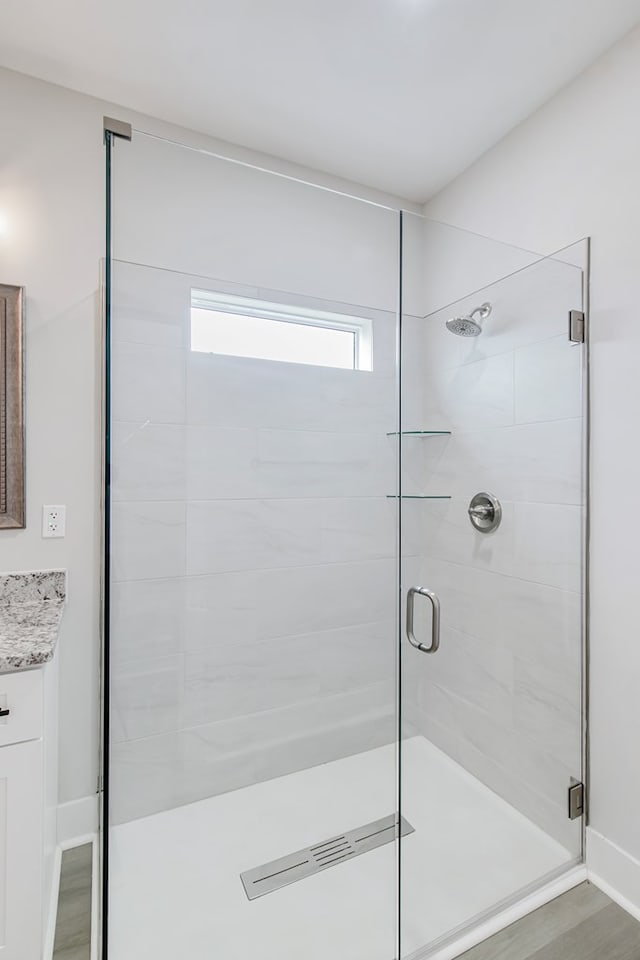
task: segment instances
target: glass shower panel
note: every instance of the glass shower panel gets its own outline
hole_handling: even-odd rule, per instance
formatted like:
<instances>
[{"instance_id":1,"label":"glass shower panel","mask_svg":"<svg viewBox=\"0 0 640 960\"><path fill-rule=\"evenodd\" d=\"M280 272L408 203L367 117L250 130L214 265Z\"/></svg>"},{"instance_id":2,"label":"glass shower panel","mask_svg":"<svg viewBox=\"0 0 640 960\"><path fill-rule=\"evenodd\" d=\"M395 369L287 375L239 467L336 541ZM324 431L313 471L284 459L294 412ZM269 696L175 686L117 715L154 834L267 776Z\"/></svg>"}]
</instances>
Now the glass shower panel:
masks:
<instances>
[{"instance_id":1,"label":"glass shower panel","mask_svg":"<svg viewBox=\"0 0 640 960\"><path fill-rule=\"evenodd\" d=\"M114 154L111 375L111 544L108 877L108 956L113 960L235 958L391 960L396 950L396 752L397 560L397 387L398 213L150 137L134 131L132 143L117 142Z\"/></svg>"},{"instance_id":2,"label":"glass shower panel","mask_svg":"<svg viewBox=\"0 0 640 960\"><path fill-rule=\"evenodd\" d=\"M582 781L583 599L584 564L583 375L585 346L568 341L568 311L583 309L584 245L533 263L531 254L404 214L404 290L422 262L423 283L412 303L404 299L402 367L402 605L410 613L402 631L401 812L416 830L401 841L401 956L424 958L469 927L574 865L582 855L582 821L568 819L568 790L573 780Z\"/></svg>"}]
</instances>

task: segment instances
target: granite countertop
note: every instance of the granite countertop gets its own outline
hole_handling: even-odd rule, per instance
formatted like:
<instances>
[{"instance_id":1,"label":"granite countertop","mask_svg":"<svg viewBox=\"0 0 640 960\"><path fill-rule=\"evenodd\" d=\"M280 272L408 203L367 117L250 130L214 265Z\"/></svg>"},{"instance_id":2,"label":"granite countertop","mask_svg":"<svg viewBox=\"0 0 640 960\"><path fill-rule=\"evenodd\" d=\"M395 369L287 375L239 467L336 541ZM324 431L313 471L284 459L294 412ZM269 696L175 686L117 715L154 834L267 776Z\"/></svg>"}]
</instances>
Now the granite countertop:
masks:
<instances>
[{"instance_id":1,"label":"granite countertop","mask_svg":"<svg viewBox=\"0 0 640 960\"><path fill-rule=\"evenodd\" d=\"M61 570L7 574L0 574L0 673L15 671L43 664L52 659L55 651L59 628L66 597L66 572Z\"/></svg>"}]
</instances>

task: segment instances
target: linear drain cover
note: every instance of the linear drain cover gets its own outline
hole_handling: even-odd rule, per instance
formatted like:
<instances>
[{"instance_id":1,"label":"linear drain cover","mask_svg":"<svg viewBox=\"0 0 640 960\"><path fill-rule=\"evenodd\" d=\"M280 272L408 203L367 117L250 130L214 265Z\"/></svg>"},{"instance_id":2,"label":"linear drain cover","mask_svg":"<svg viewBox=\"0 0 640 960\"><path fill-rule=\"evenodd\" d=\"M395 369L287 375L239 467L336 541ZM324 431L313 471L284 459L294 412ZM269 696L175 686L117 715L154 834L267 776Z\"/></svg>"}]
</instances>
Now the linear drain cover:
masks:
<instances>
[{"instance_id":1,"label":"linear drain cover","mask_svg":"<svg viewBox=\"0 0 640 960\"><path fill-rule=\"evenodd\" d=\"M393 814L346 833L244 872L240 875L248 899L252 900L332 866L374 849L394 840L396 835L395 825L397 820ZM405 818L401 818L401 837L413 833L414 829Z\"/></svg>"}]
</instances>

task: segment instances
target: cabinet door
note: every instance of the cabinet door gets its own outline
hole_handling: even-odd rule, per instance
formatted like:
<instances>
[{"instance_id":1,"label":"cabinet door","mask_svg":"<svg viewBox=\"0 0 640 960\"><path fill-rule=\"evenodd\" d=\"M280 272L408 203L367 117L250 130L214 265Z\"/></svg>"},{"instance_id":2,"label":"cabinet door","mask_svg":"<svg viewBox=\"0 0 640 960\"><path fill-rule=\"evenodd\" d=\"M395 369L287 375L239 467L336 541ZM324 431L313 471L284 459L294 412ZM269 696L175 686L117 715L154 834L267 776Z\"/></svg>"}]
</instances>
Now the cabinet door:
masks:
<instances>
[{"instance_id":1,"label":"cabinet door","mask_svg":"<svg viewBox=\"0 0 640 960\"><path fill-rule=\"evenodd\" d=\"M40 960L42 953L42 750L42 740L0 747L0 960Z\"/></svg>"}]
</instances>

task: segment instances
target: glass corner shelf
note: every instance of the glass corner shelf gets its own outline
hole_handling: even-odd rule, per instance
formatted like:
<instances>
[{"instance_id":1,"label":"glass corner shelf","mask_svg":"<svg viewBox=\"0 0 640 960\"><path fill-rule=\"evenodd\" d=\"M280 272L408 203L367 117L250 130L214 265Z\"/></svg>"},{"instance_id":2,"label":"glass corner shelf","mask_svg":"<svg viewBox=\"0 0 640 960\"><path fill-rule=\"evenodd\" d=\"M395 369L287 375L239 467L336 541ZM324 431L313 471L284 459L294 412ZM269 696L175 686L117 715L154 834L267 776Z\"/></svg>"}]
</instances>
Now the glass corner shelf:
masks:
<instances>
[{"instance_id":1,"label":"glass corner shelf","mask_svg":"<svg viewBox=\"0 0 640 960\"><path fill-rule=\"evenodd\" d=\"M418 495L402 494L399 498L404 500L408 499L413 500L450 500L452 495ZM398 495L386 495L386 499L399 499Z\"/></svg>"},{"instance_id":2,"label":"glass corner shelf","mask_svg":"<svg viewBox=\"0 0 640 960\"><path fill-rule=\"evenodd\" d=\"M450 436L452 431L446 430L409 430L407 431L386 432L387 437L396 436Z\"/></svg>"}]
</instances>

